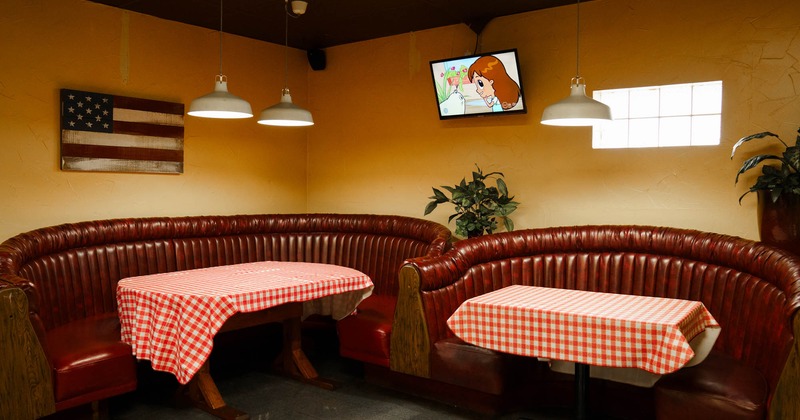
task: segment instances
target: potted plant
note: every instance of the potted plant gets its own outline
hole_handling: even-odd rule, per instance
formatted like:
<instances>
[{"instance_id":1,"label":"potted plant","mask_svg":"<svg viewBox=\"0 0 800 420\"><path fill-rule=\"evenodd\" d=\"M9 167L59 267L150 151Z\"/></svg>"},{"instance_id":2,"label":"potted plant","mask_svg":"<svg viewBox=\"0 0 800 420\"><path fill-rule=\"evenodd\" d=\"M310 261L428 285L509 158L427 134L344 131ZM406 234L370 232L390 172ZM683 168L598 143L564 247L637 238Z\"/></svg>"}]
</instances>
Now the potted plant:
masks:
<instances>
[{"instance_id":1,"label":"potted plant","mask_svg":"<svg viewBox=\"0 0 800 420\"><path fill-rule=\"evenodd\" d=\"M449 202L455 206L455 213L449 217L448 222L456 221L456 235L468 238L492 233L498 227L498 219L502 219L504 225L507 231L512 231L514 227L513 221L507 216L515 211L519 203L513 201L514 196L509 196L507 187L501 172L492 172L485 175L476 164L477 172L472 171L472 181L468 182L463 177L460 183L454 186L441 186L452 195L448 197L444 192L436 188L432 188L434 195L429 197L432 201L427 204L424 214L428 215L440 204ZM491 177L495 178L496 187L492 186L487 187L486 182Z\"/></svg>"},{"instance_id":2,"label":"potted plant","mask_svg":"<svg viewBox=\"0 0 800 420\"><path fill-rule=\"evenodd\" d=\"M739 199L740 204L743 197L752 192L756 192L758 196L758 216L760 237L762 241L791 251L800 255L800 143L800 128L794 145L790 146L777 135L771 132L762 132L743 137L737 141L732 150L731 159L739 147L745 143L757 139L770 138L777 139L783 147L783 151L780 155L776 154L759 154L751 157L744 161L735 178L737 184L740 175L766 161L776 161L779 165L762 165L762 173L758 177L755 182Z\"/></svg>"}]
</instances>

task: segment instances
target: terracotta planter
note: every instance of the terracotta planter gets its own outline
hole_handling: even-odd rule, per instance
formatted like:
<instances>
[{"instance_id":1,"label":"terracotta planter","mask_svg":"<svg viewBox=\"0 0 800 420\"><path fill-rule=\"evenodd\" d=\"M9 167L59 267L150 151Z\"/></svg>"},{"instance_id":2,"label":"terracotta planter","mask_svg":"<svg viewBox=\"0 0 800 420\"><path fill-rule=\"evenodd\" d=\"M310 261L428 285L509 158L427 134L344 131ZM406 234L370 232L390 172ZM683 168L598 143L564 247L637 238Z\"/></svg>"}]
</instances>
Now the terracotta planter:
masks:
<instances>
[{"instance_id":1,"label":"terracotta planter","mask_svg":"<svg viewBox=\"0 0 800 420\"><path fill-rule=\"evenodd\" d=\"M772 202L769 192L765 191L758 191L758 218L760 238L762 242L781 248L800 255L800 196L793 194L783 194L776 202Z\"/></svg>"}]
</instances>

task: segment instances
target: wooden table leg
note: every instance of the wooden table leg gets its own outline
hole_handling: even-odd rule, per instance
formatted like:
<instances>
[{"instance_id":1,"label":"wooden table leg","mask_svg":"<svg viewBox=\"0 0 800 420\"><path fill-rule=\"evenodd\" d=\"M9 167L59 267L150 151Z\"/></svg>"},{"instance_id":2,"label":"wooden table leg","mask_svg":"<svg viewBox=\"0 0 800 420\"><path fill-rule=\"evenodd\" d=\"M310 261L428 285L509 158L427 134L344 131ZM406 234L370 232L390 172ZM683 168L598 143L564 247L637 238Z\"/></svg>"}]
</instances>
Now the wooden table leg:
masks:
<instances>
[{"instance_id":1,"label":"wooden table leg","mask_svg":"<svg viewBox=\"0 0 800 420\"><path fill-rule=\"evenodd\" d=\"M301 341L301 321L299 317L292 317L283 321L283 348L282 355L284 372L298 380L312 384L321 388L331 390L335 388L335 384L331 381L320 378L317 372L302 350Z\"/></svg>"},{"instance_id":2,"label":"wooden table leg","mask_svg":"<svg viewBox=\"0 0 800 420\"><path fill-rule=\"evenodd\" d=\"M321 379L303 351L301 345L301 320L303 313L303 302L291 302L260 311L247 313L238 313L227 320L220 331L231 331L257 325L276 322L282 323L283 329L283 346L281 354L276 362L276 368L292 378L318 386L325 389L334 389L336 385L331 381Z\"/></svg>"},{"instance_id":3,"label":"wooden table leg","mask_svg":"<svg viewBox=\"0 0 800 420\"><path fill-rule=\"evenodd\" d=\"M193 405L219 418L229 420L246 420L250 418L249 414L231 407L226 404L210 374L208 361L207 360L186 386L184 391L186 392L189 402Z\"/></svg>"},{"instance_id":4,"label":"wooden table leg","mask_svg":"<svg viewBox=\"0 0 800 420\"><path fill-rule=\"evenodd\" d=\"M331 381L320 378L317 372L302 350L301 341L301 327L302 303L290 303L262 311L251 313L237 314L230 318L220 331L229 331L272 322L282 322L283 328L283 348L279 362L279 368L287 375L295 379L326 389L331 390L335 388L335 384ZM227 405L224 401L209 371L209 362L206 361L188 384L181 391L187 398L191 404L222 419L243 420L251 418L248 414Z\"/></svg>"}]
</instances>

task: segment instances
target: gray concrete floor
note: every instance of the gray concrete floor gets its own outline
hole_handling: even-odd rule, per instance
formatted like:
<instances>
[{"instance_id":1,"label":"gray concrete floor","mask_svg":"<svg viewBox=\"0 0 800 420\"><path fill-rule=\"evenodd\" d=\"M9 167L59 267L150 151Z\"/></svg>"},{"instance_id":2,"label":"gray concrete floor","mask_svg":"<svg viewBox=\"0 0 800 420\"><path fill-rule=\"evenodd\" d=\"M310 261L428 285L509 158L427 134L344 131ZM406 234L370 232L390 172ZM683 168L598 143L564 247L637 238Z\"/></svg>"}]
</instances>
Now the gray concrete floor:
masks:
<instances>
[{"instance_id":1,"label":"gray concrete floor","mask_svg":"<svg viewBox=\"0 0 800 420\"><path fill-rule=\"evenodd\" d=\"M351 362L336 357L325 360L315 360L314 363L321 377L335 381L338 387L333 390L327 390L266 371L255 370L219 375L212 374L227 404L248 413L253 420L308 419L363 419L388 420L481 419L486 417L469 411L393 391L366 383ZM110 418L115 420L214 419L211 415L197 408L177 405L173 399L174 385L171 378L155 379L145 380L143 387L151 387L111 400L109 412ZM568 413L539 411L504 415L501 419L569 419Z\"/></svg>"},{"instance_id":2,"label":"gray concrete floor","mask_svg":"<svg viewBox=\"0 0 800 420\"><path fill-rule=\"evenodd\" d=\"M314 344L315 336L304 337L304 343L320 351L305 351L321 377L334 381L337 385L335 390L327 390L277 374L272 369L271 362L279 350L269 339L270 334L254 329L252 334L243 340L247 345L225 343L224 338L217 344L211 358L211 374L227 404L249 414L253 420L309 419L419 420L448 419L482 419L487 417L460 408L409 395L367 383L364 379L360 363L339 357L337 345L324 338L320 339L321 345ZM108 413L111 420L202 420L217 418L197 408L177 403L175 398L178 382L172 374L153 371L147 363L139 363L139 386L136 391L108 400ZM514 413L502 416L502 420L520 419L541 420L570 419L570 410L538 410L534 412ZM50 416L45 420L81 420L91 418L90 407L80 407Z\"/></svg>"}]
</instances>

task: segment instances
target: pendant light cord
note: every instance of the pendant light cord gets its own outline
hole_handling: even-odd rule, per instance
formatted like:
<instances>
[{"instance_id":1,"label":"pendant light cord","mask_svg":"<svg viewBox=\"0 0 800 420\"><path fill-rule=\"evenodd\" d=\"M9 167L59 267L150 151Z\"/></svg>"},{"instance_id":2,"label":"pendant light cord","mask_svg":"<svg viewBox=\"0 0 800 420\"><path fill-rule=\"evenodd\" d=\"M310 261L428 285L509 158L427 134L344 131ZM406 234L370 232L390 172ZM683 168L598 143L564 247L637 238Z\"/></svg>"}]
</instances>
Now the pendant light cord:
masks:
<instances>
[{"instance_id":1,"label":"pendant light cord","mask_svg":"<svg viewBox=\"0 0 800 420\"><path fill-rule=\"evenodd\" d=\"M580 79L580 0L577 0L576 7L577 5L577 14L576 35L576 79Z\"/></svg>"},{"instance_id":2,"label":"pendant light cord","mask_svg":"<svg viewBox=\"0 0 800 420\"><path fill-rule=\"evenodd\" d=\"M289 15L288 4L288 0L285 0L285 37L284 60L285 67L284 76L284 90L288 90L288 19Z\"/></svg>"},{"instance_id":3,"label":"pendant light cord","mask_svg":"<svg viewBox=\"0 0 800 420\"><path fill-rule=\"evenodd\" d=\"M223 0L220 0L220 20L219 43L219 75L223 75L222 66L222 53L223 45L222 47L223 39L222 35L223 31Z\"/></svg>"},{"instance_id":4,"label":"pendant light cord","mask_svg":"<svg viewBox=\"0 0 800 420\"><path fill-rule=\"evenodd\" d=\"M284 60L284 91L288 93L288 27L289 17L297 18L304 13L304 9L300 14L295 14L291 9L289 4L289 0L285 0L285 7L284 5L285 13L285 37Z\"/></svg>"}]
</instances>

